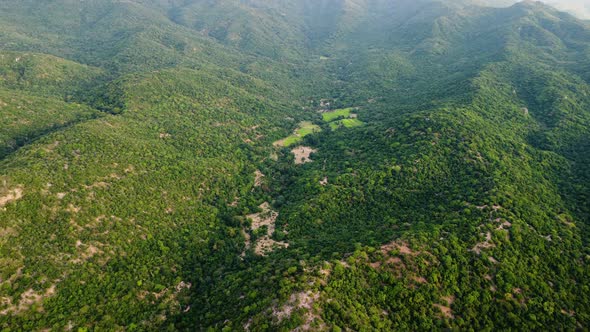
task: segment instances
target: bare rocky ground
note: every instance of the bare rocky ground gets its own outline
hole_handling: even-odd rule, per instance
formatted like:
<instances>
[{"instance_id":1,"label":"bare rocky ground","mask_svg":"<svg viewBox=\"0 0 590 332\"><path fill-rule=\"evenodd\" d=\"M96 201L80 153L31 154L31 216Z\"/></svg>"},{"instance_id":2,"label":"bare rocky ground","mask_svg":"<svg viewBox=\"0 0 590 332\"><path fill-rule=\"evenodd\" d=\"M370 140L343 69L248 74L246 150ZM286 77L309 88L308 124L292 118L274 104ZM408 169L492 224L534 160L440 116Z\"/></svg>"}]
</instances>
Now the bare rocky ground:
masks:
<instances>
[{"instance_id":1,"label":"bare rocky ground","mask_svg":"<svg viewBox=\"0 0 590 332\"><path fill-rule=\"evenodd\" d=\"M299 146L291 150L295 157L295 161L294 159L295 164L303 164L308 163L313 161L310 157L311 153L314 153L318 151L310 147L303 146Z\"/></svg>"},{"instance_id":2,"label":"bare rocky ground","mask_svg":"<svg viewBox=\"0 0 590 332\"><path fill-rule=\"evenodd\" d=\"M255 254L263 256L271 252L277 247L287 248L290 244L274 240L271 238L275 231L275 223L279 213L273 210L267 201L259 206L262 211L258 213L250 214L245 217L252 220L251 229L254 231L266 225L267 229L266 234L258 239L255 244ZM250 247L251 243L249 233L246 237L246 250Z\"/></svg>"}]
</instances>

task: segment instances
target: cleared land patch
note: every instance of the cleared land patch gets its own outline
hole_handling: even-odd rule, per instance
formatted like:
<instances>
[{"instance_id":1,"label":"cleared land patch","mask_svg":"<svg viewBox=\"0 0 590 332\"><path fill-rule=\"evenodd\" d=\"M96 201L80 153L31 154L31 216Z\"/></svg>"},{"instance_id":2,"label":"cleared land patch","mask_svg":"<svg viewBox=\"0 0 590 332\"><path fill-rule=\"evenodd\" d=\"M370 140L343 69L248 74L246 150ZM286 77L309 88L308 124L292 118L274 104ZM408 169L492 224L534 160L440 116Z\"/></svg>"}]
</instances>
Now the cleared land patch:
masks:
<instances>
[{"instance_id":1,"label":"cleared land patch","mask_svg":"<svg viewBox=\"0 0 590 332\"><path fill-rule=\"evenodd\" d=\"M317 125L313 124L313 122L305 121L300 123L298 128L294 132L292 135L284 139L277 141L272 144L275 146L284 147L288 147L295 144L299 143L304 137L313 133L320 132L321 128Z\"/></svg>"},{"instance_id":2,"label":"cleared land patch","mask_svg":"<svg viewBox=\"0 0 590 332\"><path fill-rule=\"evenodd\" d=\"M479 255L483 249L487 249L495 247L495 245L492 241L492 236L491 232L487 232L486 235L486 240L483 242L477 243L470 251L474 252Z\"/></svg>"},{"instance_id":3,"label":"cleared land patch","mask_svg":"<svg viewBox=\"0 0 590 332\"><path fill-rule=\"evenodd\" d=\"M3 207L9 203L19 200L23 195L23 190L21 187L17 187L0 196L0 208Z\"/></svg>"},{"instance_id":4,"label":"cleared land patch","mask_svg":"<svg viewBox=\"0 0 590 332\"><path fill-rule=\"evenodd\" d=\"M260 187L262 184L263 179L265 176L260 170L256 170L255 173L255 182L254 187Z\"/></svg>"},{"instance_id":5,"label":"cleared land patch","mask_svg":"<svg viewBox=\"0 0 590 332\"><path fill-rule=\"evenodd\" d=\"M287 248L289 245L288 243L276 241L271 238L275 231L275 222L279 212L272 210L269 203L265 202L259 206L262 212L251 214L245 217L252 220L251 229L256 230L263 226L267 226L267 233L256 241L255 252L258 255L264 256L268 253L274 250L275 247ZM250 237L248 233L246 237L246 248L250 248Z\"/></svg>"},{"instance_id":6,"label":"cleared land patch","mask_svg":"<svg viewBox=\"0 0 590 332\"><path fill-rule=\"evenodd\" d=\"M295 164L301 164L308 163L313 161L310 157L311 153L314 153L318 151L310 147L300 146L291 150L295 157L295 161L294 159Z\"/></svg>"},{"instance_id":7,"label":"cleared land patch","mask_svg":"<svg viewBox=\"0 0 590 332\"><path fill-rule=\"evenodd\" d=\"M325 122L330 122L338 119L342 117L343 118L349 118L351 114L354 109L352 108L345 108L343 109L339 109L322 113L322 117Z\"/></svg>"},{"instance_id":8,"label":"cleared land patch","mask_svg":"<svg viewBox=\"0 0 590 332\"><path fill-rule=\"evenodd\" d=\"M342 127L349 128L357 127L361 126L365 123L357 119L342 119L344 120L334 121L329 123L330 126L332 130L336 130L342 128Z\"/></svg>"},{"instance_id":9,"label":"cleared land patch","mask_svg":"<svg viewBox=\"0 0 590 332\"><path fill-rule=\"evenodd\" d=\"M327 122L332 130L337 130L341 128L351 128L360 126L364 124L364 122L358 120L358 116L355 112L358 108L349 107L349 108L340 109L329 111L322 112L323 121Z\"/></svg>"},{"instance_id":10,"label":"cleared land patch","mask_svg":"<svg viewBox=\"0 0 590 332\"><path fill-rule=\"evenodd\" d=\"M304 317L305 323L293 331L308 331L312 330L312 323L315 321L321 324L322 320L317 309L314 308L314 304L320 299L320 293L312 291L308 291L306 292L301 292L291 295L288 303L284 304L281 308L273 308L273 316L278 319L279 322L289 318L294 310L301 309L305 311Z\"/></svg>"}]
</instances>

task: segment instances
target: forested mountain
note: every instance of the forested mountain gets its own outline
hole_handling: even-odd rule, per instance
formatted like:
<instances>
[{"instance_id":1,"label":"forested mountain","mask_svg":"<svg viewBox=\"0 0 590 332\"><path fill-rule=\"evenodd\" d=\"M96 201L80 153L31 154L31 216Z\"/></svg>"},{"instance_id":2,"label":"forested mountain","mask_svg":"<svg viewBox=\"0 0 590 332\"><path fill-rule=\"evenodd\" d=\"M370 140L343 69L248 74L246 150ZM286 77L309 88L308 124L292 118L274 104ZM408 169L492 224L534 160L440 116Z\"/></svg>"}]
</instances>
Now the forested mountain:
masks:
<instances>
[{"instance_id":1,"label":"forested mountain","mask_svg":"<svg viewBox=\"0 0 590 332\"><path fill-rule=\"evenodd\" d=\"M582 19L590 19L590 3L585 1L575 0L540 0L545 3L555 7L556 8L563 11L569 12L569 13ZM487 6L491 6L506 7L518 2L519 1L513 0L480 0L480 3Z\"/></svg>"},{"instance_id":2,"label":"forested mountain","mask_svg":"<svg viewBox=\"0 0 590 332\"><path fill-rule=\"evenodd\" d=\"M477 0L126 0L12 0L0 2L0 328L4 331L185 331L483 330L584 330L590 328L590 24L539 2L526 1L502 8L485 7Z\"/></svg>"}]
</instances>

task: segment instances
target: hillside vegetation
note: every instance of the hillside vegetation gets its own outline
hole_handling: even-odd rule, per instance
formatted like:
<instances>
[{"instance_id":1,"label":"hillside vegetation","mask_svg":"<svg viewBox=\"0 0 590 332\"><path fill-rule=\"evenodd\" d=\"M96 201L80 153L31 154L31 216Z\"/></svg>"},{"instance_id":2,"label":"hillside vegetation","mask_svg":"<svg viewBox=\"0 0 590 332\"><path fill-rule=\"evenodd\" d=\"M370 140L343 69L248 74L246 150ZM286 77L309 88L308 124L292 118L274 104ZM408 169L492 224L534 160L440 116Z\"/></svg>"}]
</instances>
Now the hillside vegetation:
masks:
<instances>
[{"instance_id":1,"label":"hillside vegetation","mask_svg":"<svg viewBox=\"0 0 590 332\"><path fill-rule=\"evenodd\" d=\"M590 24L540 3L527 1L505 8L480 7L477 1L416 0L270 0L231 0L41 1L25 0L0 2L0 258L0 328L4 331L118 330L133 331L246 331L535 330L584 330L590 326L590 166Z\"/></svg>"}]
</instances>

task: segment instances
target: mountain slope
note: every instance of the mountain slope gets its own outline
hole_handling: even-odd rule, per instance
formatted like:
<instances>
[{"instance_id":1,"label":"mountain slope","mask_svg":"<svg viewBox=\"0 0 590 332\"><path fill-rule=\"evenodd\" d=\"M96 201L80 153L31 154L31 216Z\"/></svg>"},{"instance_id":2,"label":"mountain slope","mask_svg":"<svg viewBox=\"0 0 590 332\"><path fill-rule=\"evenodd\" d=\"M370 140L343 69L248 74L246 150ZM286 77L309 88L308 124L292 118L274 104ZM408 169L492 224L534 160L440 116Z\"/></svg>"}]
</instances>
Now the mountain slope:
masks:
<instances>
[{"instance_id":1,"label":"mountain slope","mask_svg":"<svg viewBox=\"0 0 590 332\"><path fill-rule=\"evenodd\" d=\"M147 309L156 296L163 309L183 299L192 284L197 285L210 268L228 260L222 253L238 250L243 244L233 228L217 222L235 196L240 196L253 186L248 175L255 173L251 159L256 160L261 153L257 135L273 133L268 121L279 115L282 107L248 93L245 89L265 90L260 87L242 85L241 89L231 87L229 75L222 81L206 74L189 70L173 70L125 78L120 85L128 96L124 113L85 122L46 136L34 145L22 149L2 162L4 197L16 189L21 193L17 204L8 200L8 208L2 215L4 236L2 246L6 251L3 279L16 286L4 293L3 315L12 317L3 324L32 328L45 325L66 326L67 321L54 320L58 312L66 312L79 323L94 322L92 326L108 328L121 324L138 324L144 328L155 328L165 323L157 317L159 310ZM122 291L129 295L115 302L99 303L92 294L116 298ZM44 310L52 320L34 319L20 313ZM201 265L202 273L192 270L196 259ZM119 305L128 309L117 314L112 310ZM192 271L181 278L174 271ZM117 286L110 281L114 275L117 279ZM216 177L221 173L225 175L223 180ZM77 287L81 292L70 292ZM274 113L268 113L272 104Z\"/></svg>"},{"instance_id":2,"label":"mountain slope","mask_svg":"<svg viewBox=\"0 0 590 332\"><path fill-rule=\"evenodd\" d=\"M590 61L590 26L540 3L525 2L506 8L484 8L471 1L341 0L311 1L58 1L3 2L1 6L0 111L5 115L0 136L0 266L0 327L13 330L278 330L587 329L590 320L588 235L590 184L590 83L587 68Z\"/></svg>"}]
</instances>

